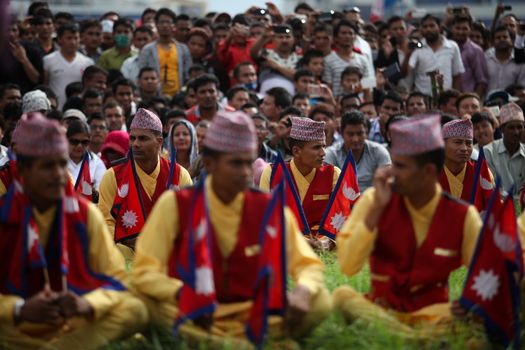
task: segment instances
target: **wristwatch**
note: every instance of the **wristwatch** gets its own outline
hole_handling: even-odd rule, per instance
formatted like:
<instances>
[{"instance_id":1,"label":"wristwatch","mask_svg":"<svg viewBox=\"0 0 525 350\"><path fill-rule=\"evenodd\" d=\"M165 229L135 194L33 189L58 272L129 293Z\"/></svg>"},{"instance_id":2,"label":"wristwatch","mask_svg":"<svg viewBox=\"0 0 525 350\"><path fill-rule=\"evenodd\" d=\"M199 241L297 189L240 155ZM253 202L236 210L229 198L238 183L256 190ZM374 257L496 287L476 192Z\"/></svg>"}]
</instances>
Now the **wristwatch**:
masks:
<instances>
[{"instance_id":1,"label":"wristwatch","mask_svg":"<svg viewBox=\"0 0 525 350\"><path fill-rule=\"evenodd\" d=\"M20 320L21 312L22 307L25 305L25 300L23 299L19 299L15 302L14 309L14 319L16 320Z\"/></svg>"}]
</instances>

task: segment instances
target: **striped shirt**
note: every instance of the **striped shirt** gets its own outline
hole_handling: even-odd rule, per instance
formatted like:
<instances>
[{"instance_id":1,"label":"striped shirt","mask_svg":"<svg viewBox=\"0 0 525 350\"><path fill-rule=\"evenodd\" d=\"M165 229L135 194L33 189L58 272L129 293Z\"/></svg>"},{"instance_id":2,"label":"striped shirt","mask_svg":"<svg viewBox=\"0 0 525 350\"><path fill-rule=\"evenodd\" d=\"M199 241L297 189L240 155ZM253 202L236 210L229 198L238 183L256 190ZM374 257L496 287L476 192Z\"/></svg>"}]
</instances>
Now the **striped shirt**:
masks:
<instances>
[{"instance_id":1,"label":"striped shirt","mask_svg":"<svg viewBox=\"0 0 525 350\"><path fill-rule=\"evenodd\" d=\"M323 76L323 80L332 86L333 95L338 96L342 94L341 79L341 75L347 66L354 66L360 69L363 75L363 79L370 79L373 72L369 72L365 56L353 51L349 60L342 59L334 50L329 55L324 58L324 64L325 66Z\"/></svg>"}]
</instances>

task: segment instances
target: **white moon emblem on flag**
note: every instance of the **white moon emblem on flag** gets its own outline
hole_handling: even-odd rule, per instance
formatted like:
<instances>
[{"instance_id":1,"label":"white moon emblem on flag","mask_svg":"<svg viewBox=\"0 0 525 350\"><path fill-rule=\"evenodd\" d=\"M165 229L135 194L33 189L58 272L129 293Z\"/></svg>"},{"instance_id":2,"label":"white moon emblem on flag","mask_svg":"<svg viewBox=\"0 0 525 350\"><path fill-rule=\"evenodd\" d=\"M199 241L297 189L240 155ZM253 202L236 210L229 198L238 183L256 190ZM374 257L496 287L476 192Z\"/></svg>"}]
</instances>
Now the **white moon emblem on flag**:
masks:
<instances>
[{"instance_id":1,"label":"white moon emblem on flag","mask_svg":"<svg viewBox=\"0 0 525 350\"><path fill-rule=\"evenodd\" d=\"M82 194L87 195L92 195L92 186L87 182L83 180L82 181L82 185L81 183L82 189Z\"/></svg>"},{"instance_id":2,"label":"white moon emblem on flag","mask_svg":"<svg viewBox=\"0 0 525 350\"><path fill-rule=\"evenodd\" d=\"M493 237L495 245L499 248L502 252L507 253L511 252L516 248L514 240L510 236L506 234L501 232L499 222L494 229Z\"/></svg>"},{"instance_id":3,"label":"white moon emblem on flag","mask_svg":"<svg viewBox=\"0 0 525 350\"><path fill-rule=\"evenodd\" d=\"M128 195L129 188L129 184L127 183L125 184L124 184L118 189L118 193L119 197L124 198Z\"/></svg>"},{"instance_id":4,"label":"white moon emblem on flag","mask_svg":"<svg viewBox=\"0 0 525 350\"><path fill-rule=\"evenodd\" d=\"M348 187L346 182L344 182L343 187L343 195L349 200L353 201L357 199L359 197L360 193L355 191L352 187Z\"/></svg>"},{"instance_id":5,"label":"white moon emblem on flag","mask_svg":"<svg viewBox=\"0 0 525 350\"><path fill-rule=\"evenodd\" d=\"M480 177L480 184L481 188L485 190L489 190L493 189L493 185L492 182L482 177Z\"/></svg>"},{"instance_id":6,"label":"white moon emblem on flag","mask_svg":"<svg viewBox=\"0 0 525 350\"><path fill-rule=\"evenodd\" d=\"M127 210L123 215L121 219L122 219L122 223L126 228L130 228L134 227L137 223L138 218L136 214L132 211L131 210Z\"/></svg>"},{"instance_id":7,"label":"white moon emblem on flag","mask_svg":"<svg viewBox=\"0 0 525 350\"><path fill-rule=\"evenodd\" d=\"M331 226L334 227L337 232L339 232L344 224L346 220L346 217L340 212L338 212L333 215L330 222Z\"/></svg>"},{"instance_id":8,"label":"white moon emblem on flag","mask_svg":"<svg viewBox=\"0 0 525 350\"><path fill-rule=\"evenodd\" d=\"M28 252L32 249L35 244L36 241L38 241L38 235L31 225L28 225L28 241L27 250Z\"/></svg>"},{"instance_id":9,"label":"white moon emblem on flag","mask_svg":"<svg viewBox=\"0 0 525 350\"><path fill-rule=\"evenodd\" d=\"M266 231L267 233L272 239L276 237L277 231L275 227L269 225L266 227Z\"/></svg>"},{"instance_id":10,"label":"white moon emblem on flag","mask_svg":"<svg viewBox=\"0 0 525 350\"><path fill-rule=\"evenodd\" d=\"M202 239L204 236L206 232L206 219L204 218L200 221L199 225L196 230L196 237L197 241Z\"/></svg>"},{"instance_id":11,"label":"white moon emblem on flag","mask_svg":"<svg viewBox=\"0 0 525 350\"><path fill-rule=\"evenodd\" d=\"M206 267L200 267L196 269L196 293L203 295L211 295L214 291L213 272L210 268Z\"/></svg>"},{"instance_id":12,"label":"white moon emblem on flag","mask_svg":"<svg viewBox=\"0 0 525 350\"><path fill-rule=\"evenodd\" d=\"M471 288L475 291L478 296L480 296L483 301L493 299L498 292L499 287L500 283L498 276L494 274L492 270L486 271L482 269L479 273L474 279L474 283Z\"/></svg>"}]
</instances>

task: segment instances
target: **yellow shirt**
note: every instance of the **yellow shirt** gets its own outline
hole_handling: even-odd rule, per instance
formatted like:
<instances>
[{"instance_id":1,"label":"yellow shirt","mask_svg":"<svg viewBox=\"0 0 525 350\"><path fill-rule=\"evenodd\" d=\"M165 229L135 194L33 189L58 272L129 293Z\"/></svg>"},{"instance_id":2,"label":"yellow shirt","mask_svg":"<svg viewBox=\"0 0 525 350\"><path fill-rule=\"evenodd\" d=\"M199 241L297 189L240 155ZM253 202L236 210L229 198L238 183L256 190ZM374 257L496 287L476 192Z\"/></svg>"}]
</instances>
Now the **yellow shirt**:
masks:
<instances>
[{"instance_id":1,"label":"yellow shirt","mask_svg":"<svg viewBox=\"0 0 525 350\"><path fill-rule=\"evenodd\" d=\"M167 263L173 248L173 243L180 229L179 216L174 192L170 191L163 194L154 208L138 239L136 247L136 255L133 272L134 284L141 293L162 302L174 302L176 293L182 285L182 281L167 276ZM286 223L287 255L288 271L296 283L308 287L313 294L317 293L324 284L322 263L304 239L290 210L286 209ZM209 209L210 220L215 232L221 253L225 257L231 253L237 242L238 228L240 224L244 198L244 194L240 193L231 203L225 204L219 199L213 190L211 184L212 180L210 176L206 181L205 188Z\"/></svg>"},{"instance_id":2,"label":"yellow shirt","mask_svg":"<svg viewBox=\"0 0 525 350\"><path fill-rule=\"evenodd\" d=\"M525 210L518 218L518 230L520 241L521 244L524 257L524 262L525 260Z\"/></svg>"},{"instance_id":3,"label":"yellow shirt","mask_svg":"<svg viewBox=\"0 0 525 350\"><path fill-rule=\"evenodd\" d=\"M128 276L125 270L124 259L116 247L100 212L94 204L88 203L87 225L88 243L88 262L90 267L94 273L99 273L111 276L126 284ZM88 293L83 296L90 304L93 308L95 312L95 319L99 319L121 301L122 292L111 290L106 290L101 288ZM45 246L49 237L49 232L55 216L56 207L41 213L33 207L33 212L35 216L35 220L39 229L41 243ZM0 322L3 323L13 324L13 313L15 302L21 298L13 295L0 295Z\"/></svg>"},{"instance_id":4,"label":"yellow shirt","mask_svg":"<svg viewBox=\"0 0 525 350\"><path fill-rule=\"evenodd\" d=\"M115 230L115 220L111 214L111 210L118 188L113 168L110 168L105 172L100 184L99 191L99 208L103 215L110 232L113 234ZM157 162L157 166L151 174L148 174L141 169L139 165L135 162L138 178L150 200L154 193L157 183L157 178L160 172L160 162ZM192 185L191 177L186 169L181 167L179 178L179 187L184 187Z\"/></svg>"},{"instance_id":5,"label":"yellow shirt","mask_svg":"<svg viewBox=\"0 0 525 350\"><path fill-rule=\"evenodd\" d=\"M351 276L359 272L368 259L374 247L375 240L377 236L377 228L370 232L365 223L365 219L368 212L373 203L375 192L375 187L366 190L354 207L349 218L340 231L337 236L337 244L338 248L337 253L338 262L343 273ZM436 185L436 192L433 198L424 206L418 209L413 207L408 199L404 198L415 232L418 248L425 239L436 209L439 202L442 191L441 186ZM463 229L462 256L462 260L465 265L469 264L476 245L482 222L475 207L470 205L466 215Z\"/></svg>"},{"instance_id":6,"label":"yellow shirt","mask_svg":"<svg viewBox=\"0 0 525 350\"><path fill-rule=\"evenodd\" d=\"M162 94L172 96L180 90L179 71L178 57L177 52L176 43L171 43L169 50L166 50L159 45L157 45L157 51L159 59L160 73L160 78L162 85Z\"/></svg>"},{"instance_id":7,"label":"yellow shirt","mask_svg":"<svg viewBox=\"0 0 525 350\"><path fill-rule=\"evenodd\" d=\"M303 176L296 166L293 158L290 162L290 166L291 172L297 186L298 193L302 203L308 191L310 185L314 178L316 173L315 167L310 173L305 176ZM268 165L263 171L260 182L260 190L270 191L270 180L272 168L272 165ZM334 187L335 187L341 171L339 168L334 166L333 180L332 191Z\"/></svg>"},{"instance_id":8,"label":"yellow shirt","mask_svg":"<svg viewBox=\"0 0 525 350\"><path fill-rule=\"evenodd\" d=\"M443 169L444 169L449 185L451 195L456 198L460 198L463 190L463 184L466 171L466 163L463 169L458 175L454 175L445 165ZM494 179L491 171L488 168L490 176L490 180L493 186L495 185Z\"/></svg>"},{"instance_id":9,"label":"yellow shirt","mask_svg":"<svg viewBox=\"0 0 525 350\"><path fill-rule=\"evenodd\" d=\"M7 192L7 190L3 183L3 182L0 181L0 197L5 195Z\"/></svg>"}]
</instances>

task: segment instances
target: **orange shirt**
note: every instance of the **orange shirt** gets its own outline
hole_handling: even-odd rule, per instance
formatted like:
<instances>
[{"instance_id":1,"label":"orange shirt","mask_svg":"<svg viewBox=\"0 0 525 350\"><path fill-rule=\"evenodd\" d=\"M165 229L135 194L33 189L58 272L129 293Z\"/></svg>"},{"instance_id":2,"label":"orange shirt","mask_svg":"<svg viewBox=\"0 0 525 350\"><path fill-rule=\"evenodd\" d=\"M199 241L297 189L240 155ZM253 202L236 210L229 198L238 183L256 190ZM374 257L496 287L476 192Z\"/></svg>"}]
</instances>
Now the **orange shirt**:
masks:
<instances>
[{"instance_id":1,"label":"orange shirt","mask_svg":"<svg viewBox=\"0 0 525 350\"><path fill-rule=\"evenodd\" d=\"M162 86L162 94L172 96L180 90L179 71L178 57L176 45L173 42L170 46L169 50L165 50L164 48L157 44L157 50L159 59L160 71L160 79Z\"/></svg>"}]
</instances>

